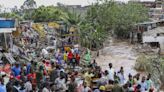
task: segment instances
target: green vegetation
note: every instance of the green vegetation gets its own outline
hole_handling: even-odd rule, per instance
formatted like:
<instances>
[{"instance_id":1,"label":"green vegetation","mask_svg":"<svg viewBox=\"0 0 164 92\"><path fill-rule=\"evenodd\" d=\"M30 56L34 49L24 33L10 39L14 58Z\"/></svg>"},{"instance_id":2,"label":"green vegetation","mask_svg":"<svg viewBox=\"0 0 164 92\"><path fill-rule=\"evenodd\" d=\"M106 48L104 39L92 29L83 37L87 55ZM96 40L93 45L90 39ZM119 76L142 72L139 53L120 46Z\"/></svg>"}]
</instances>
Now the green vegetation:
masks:
<instances>
[{"instance_id":1,"label":"green vegetation","mask_svg":"<svg viewBox=\"0 0 164 92\"><path fill-rule=\"evenodd\" d=\"M19 15L13 12L11 13L2 13L1 12L0 17L8 18L12 18L20 20L23 20L23 18Z\"/></svg>"},{"instance_id":2,"label":"green vegetation","mask_svg":"<svg viewBox=\"0 0 164 92\"><path fill-rule=\"evenodd\" d=\"M66 19L67 15L66 13L65 13L53 6L49 6L45 7L46 6L40 6L38 9L34 10L33 14L32 12L32 20L34 20L36 22L50 22L59 20L63 20Z\"/></svg>"},{"instance_id":3,"label":"green vegetation","mask_svg":"<svg viewBox=\"0 0 164 92\"><path fill-rule=\"evenodd\" d=\"M26 0L23 5L22 4L20 11L15 8L15 12L0 14L2 18L4 16L8 18L19 18L20 20L24 19L25 20L34 20L34 22L45 22L60 21L64 21L67 25L69 27L74 27L80 35L80 44L85 47L90 48L95 48L97 49L102 47L104 42L108 36L113 35L118 38L128 38L130 33L133 29L136 23L142 22L146 20L147 20L147 9L141 5L137 3L129 3L127 4L115 2L111 0L102 0L90 6L87 11L86 14L81 15L76 13L77 12L71 12L63 6L56 7L54 6L50 6L44 7L46 6L41 6L38 8L36 8L36 2L33 0Z\"/></svg>"},{"instance_id":4,"label":"green vegetation","mask_svg":"<svg viewBox=\"0 0 164 92\"><path fill-rule=\"evenodd\" d=\"M156 85L158 84L159 86L158 82L160 81L161 84L160 85L161 88L164 87L164 59L162 57L160 58L156 56L150 56L146 55L142 54L144 55L139 56L137 60L136 64L134 68L138 71L142 71L146 73L151 73L153 79Z\"/></svg>"},{"instance_id":5,"label":"green vegetation","mask_svg":"<svg viewBox=\"0 0 164 92\"><path fill-rule=\"evenodd\" d=\"M148 19L147 14L147 9L140 4L136 3L120 4L116 2L110 1L105 0L102 4L102 1L101 4L99 3L94 4L89 10L87 15L88 19L89 20L93 23L94 23L100 26L105 30L110 31L110 30L114 30L114 35L116 35L118 39L119 38L125 38L129 36L129 32L133 29L136 23L142 22Z\"/></svg>"}]
</instances>

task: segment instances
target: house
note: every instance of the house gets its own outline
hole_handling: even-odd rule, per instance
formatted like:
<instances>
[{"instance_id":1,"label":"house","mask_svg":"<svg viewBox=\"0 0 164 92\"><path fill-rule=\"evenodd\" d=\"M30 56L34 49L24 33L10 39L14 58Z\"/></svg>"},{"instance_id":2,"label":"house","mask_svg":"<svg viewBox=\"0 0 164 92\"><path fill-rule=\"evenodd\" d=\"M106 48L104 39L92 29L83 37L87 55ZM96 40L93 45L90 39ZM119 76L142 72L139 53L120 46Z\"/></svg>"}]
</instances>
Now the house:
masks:
<instances>
[{"instance_id":1,"label":"house","mask_svg":"<svg viewBox=\"0 0 164 92\"><path fill-rule=\"evenodd\" d=\"M150 1L145 1L135 0L131 0L127 3L137 3L141 4L147 8L148 8L148 14L149 18L154 19L152 20L157 20L164 19L164 2L163 4L164 0L160 0Z\"/></svg>"},{"instance_id":2,"label":"house","mask_svg":"<svg viewBox=\"0 0 164 92\"><path fill-rule=\"evenodd\" d=\"M144 32L142 38L143 36L143 43L150 44L152 46L156 45L156 46L160 48L160 53L164 54L164 27L158 27L156 28L155 28L146 32Z\"/></svg>"},{"instance_id":3,"label":"house","mask_svg":"<svg viewBox=\"0 0 164 92\"><path fill-rule=\"evenodd\" d=\"M157 27L157 22L155 21L147 21L145 22L136 24L135 28L133 30L130 34L130 42L133 43L137 43L135 42L139 43L142 43L142 39L143 41L142 36L144 31L145 32L152 29Z\"/></svg>"},{"instance_id":4,"label":"house","mask_svg":"<svg viewBox=\"0 0 164 92\"><path fill-rule=\"evenodd\" d=\"M4 49L4 48L7 49L12 46L13 42L12 41L12 32L16 30L16 21L12 19L0 18L0 47Z\"/></svg>"},{"instance_id":5,"label":"house","mask_svg":"<svg viewBox=\"0 0 164 92\"><path fill-rule=\"evenodd\" d=\"M138 40L142 43L144 44L148 44L152 47L159 47L160 49L160 53L164 54L164 19L162 20L150 22L139 23L137 26L138 29L137 29L136 33L141 35L137 35L137 39ZM140 36L140 39L138 39L139 38Z\"/></svg>"}]
</instances>

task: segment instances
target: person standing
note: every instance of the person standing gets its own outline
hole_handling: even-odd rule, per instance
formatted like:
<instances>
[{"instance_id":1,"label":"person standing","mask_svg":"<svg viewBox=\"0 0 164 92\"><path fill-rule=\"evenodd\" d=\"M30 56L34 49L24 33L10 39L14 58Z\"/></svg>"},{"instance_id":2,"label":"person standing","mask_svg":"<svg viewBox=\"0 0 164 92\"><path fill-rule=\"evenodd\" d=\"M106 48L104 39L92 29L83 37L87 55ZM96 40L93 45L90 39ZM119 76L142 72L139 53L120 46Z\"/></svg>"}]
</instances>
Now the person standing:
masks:
<instances>
[{"instance_id":1,"label":"person standing","mask_svg":"<svg viewBox=\"0 0 164 92\"><path fill-rule=\"evenodd\" d=\"M25 84L25 88L26 92L28 92L32 91L32 83L30 79L28 79L28 80Z\"/></svg>"},{"instance_id":2,"label":"person standing","mask_svg":"<svg viewBox=\"0 0 164 92\"><path fill-rule=\"evenodd\" d=\"M91 54L89 49L87 49L85 56L85 60L87 61L85 61L87 65L89 65L91 61Z\"/></svg>"},{"instance_id":3,"label":"person standing","mask_svg":"<svg viewBox=\"0 0 164 92\"><path fill-rule=\"evenodd\" d=\"M7 92L6 87L4 84L4 79L2 78L0 78L0 92Z\"/></svg>"},{"instance_id":4,"label":"person standing","mask_svg":"<svg viewBox=\"0 0 164 92\"><path fill-rule=\"evenodd\" d=\"M87 83L85 82L83 83L83 87L81 91L82 92L86 92L91 91L91 88L87 86Z\"/></svg>"},{"instance_id":5,"label":"person standing","mask_svg":"<svg viewBox=\"0 0 164 92\"><path fill-rule=\"evenodd\" d=\"M63 55L63 59L65 62L66 63L67 63L67 59L68 59L67 55L67 51L65 51Z\"/></svg>"},{"instance_id":6,"label":"person standing","mask_svg":"<svg viewBox=\"0 0 164 92\"><path fill-rule=\"evenodd\" d=\"M108 71L109 75L109 80L115 81L114 80L114 70L112 64L113 63L109 63L109 67Z\"/></svg>"},{"instance_id":7,"label":"person standing","mask_svg":"<svg viewBox=\"0 0 164 92\"><path fill-rule=\"evenodd\" d=\"M49 87L48 83L43 83L43 88L42 92L51 92L49 91Z\"/></svg>"},{"instance_id":8,"label":"person standing","mask_svg":"<svg viewBox=\"0 0 164 92\"><path fill-rule=\"evenodd\" d=\"M143 76L140 84L141 86L141 92L143 92L147 91L147 85L145 80L146 80L145 76Z\"/></svg>"},{"instance_id":9,"label":"person standing","mask_svg":"<svg viewBox=\"0 0 164 92\"><path fill-rule=\"evenodd\" d=\"M147 77L146 83L147 85L147 90L153 89L153 83L151 79L151 75L150 73Z\"/></svg>"},{"instance_id":10,"label":"person standing","mask_svg":"<svg viewBox=\"0 0 164 92\"><path fill-rule=\"evenodd\" d=\"M80 56L77 52L75 56L76 60L76 65L80 65Z\"/></svg>"},{"instance_id":11,"label":"person standing","mask_svg":"<svg viewBox=\"0 0 164 92\"><path fill-rule=\"evenodd\" d=\"M115 80L113 88L111 92L124 92L122 87L120 87L122 86L118 84L120 83L116 80Z\"/></svg>"},{"instance_id":12,"label":"person standing","mask_svg":"<svg viewBox=\"0 0 164 92\"><path fill-rule=\"evenodd\" d=\"M125 84L125 80L123 67L121 67L119 73L118 72L119 82L122 86L123 85Z\"/></svg>"},{"instance_id":13,"label":"person standing","mask_svg":"<svg viewBox=\"0 0 164 92\"><path fill-rule=\"evenodd\" d=\"M72 75L70 83L68 85L68 91L66 92L77 92L77 84L75 80L75 77L73 76Z\"/></svg>"},{"instance_id":14,"label":"person standing","mask_svg":"<svg viewBox=\"0 0 164 92\"><path fill-rule=\"evenodd\" d=\"M68 54L68 59L70 64L72 64L73 54L71 50Z\"/></svg>"},{"instance_id":15,"label":"person standing","mask_svg":"<svg viewBox=\"0 0 164 92\"><path fill-rule=\"evenodd\" d=\"M20 75L21 71L20 65L17 63L16 62L15 66L11 67L13 68L11 69L14 75L14 77L16 77Z\"/></svg>"}]
</instances>

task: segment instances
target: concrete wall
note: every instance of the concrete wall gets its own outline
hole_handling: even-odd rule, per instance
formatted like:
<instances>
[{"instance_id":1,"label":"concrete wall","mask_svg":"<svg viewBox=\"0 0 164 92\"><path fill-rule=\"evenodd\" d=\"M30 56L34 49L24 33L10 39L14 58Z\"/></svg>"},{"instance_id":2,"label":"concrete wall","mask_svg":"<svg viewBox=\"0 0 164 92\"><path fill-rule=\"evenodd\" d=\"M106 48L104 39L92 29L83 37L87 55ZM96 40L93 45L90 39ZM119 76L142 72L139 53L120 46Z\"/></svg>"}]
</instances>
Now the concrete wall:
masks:
<instances>
[{"instance_id":1,"label":"concrete wall","mask_svg":"<svg viewBox=\"0 0 164 92\"><path fill-rule=\"evenodd\" d=\"M150 36L143 36L143 43L149 42L147 43L152 42L159 42L159 43L163 41L164 41L164 36L159 36L155 38L156 37Z\"/></svg>"},{"instance_id":2,"label":"concrete wall","mask_svg":"<svg viewBox=\"0 0 164 92\"><path fill-rule=\"evenodd\" d=\"M161 50L161 53L164 54L164 36L159 36L155 38L156 37L150 36L143 36L143 43L157 42L159 42Z\"/></svg>"}]
</instances>

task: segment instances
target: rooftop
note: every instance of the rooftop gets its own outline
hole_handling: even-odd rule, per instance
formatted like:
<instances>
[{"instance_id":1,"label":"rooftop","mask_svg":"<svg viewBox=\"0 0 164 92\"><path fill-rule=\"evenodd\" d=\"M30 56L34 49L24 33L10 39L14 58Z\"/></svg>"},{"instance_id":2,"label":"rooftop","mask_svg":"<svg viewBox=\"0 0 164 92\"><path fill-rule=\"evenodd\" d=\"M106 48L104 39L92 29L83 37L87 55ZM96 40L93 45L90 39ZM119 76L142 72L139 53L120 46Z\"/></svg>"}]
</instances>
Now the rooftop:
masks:
<instances>
[{"instance_id":1,"label":"rooftop","mask_svg":"<svg viewBox=\"0 0 164 92\"><path fill-rule=\"evenodd\" d=\"M158 27L156 28L155 28L146 32L144 32L144 35L149 36L154 36L154 37L158 34L164 34L164 27Z\"/></svg>"}]
</instances>

